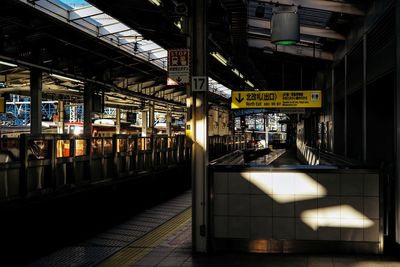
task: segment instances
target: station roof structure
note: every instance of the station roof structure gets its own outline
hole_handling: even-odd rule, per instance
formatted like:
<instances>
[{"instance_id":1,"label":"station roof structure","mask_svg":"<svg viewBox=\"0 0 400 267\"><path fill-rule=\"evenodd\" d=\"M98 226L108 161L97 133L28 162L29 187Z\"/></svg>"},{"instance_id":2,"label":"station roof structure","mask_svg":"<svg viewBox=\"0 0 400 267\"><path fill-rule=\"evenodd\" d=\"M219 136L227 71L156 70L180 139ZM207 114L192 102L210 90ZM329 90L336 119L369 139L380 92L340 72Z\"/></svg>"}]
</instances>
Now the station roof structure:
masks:
<instances>
[{"instance_id":1,"label":"station roof structure","mask_svg":"<svg viewBox=\"0 0 400 267\"><path fill-rule=\"evenodd\" d=\"M177 85L167 85L167 49L186 47L188 33L187 22L189 1L185 0L129 0L11 0L2 2L0 28L1 56L0 61L0 85L3 92L26 94L29 90L29 67L35 66L43 70L45 99L81 99L85 81L98 85L98 91L105 92L107 104L111 106L139 106L144 101L157 101L162 109L170 105L182 110L185 105L186 87ZM291 0L267 1L218 0L209 2L208 23L209 71L211 91L230 97L230 90L281 89L284 72L285 87L289 88L301 80L305 88L310 87L316 69L334 60L336 51L343 46L351 24L363 16L371 1L348 0L344 1L310 0ZM297 5L300 19L300 42L293 46L283 46L272 44L270 35L272 8L277 5ZM255 11L258 6L264 6L264 15L256 16ZM300 79L300 66L302 75Z\"/></svg>"}]
</instances>

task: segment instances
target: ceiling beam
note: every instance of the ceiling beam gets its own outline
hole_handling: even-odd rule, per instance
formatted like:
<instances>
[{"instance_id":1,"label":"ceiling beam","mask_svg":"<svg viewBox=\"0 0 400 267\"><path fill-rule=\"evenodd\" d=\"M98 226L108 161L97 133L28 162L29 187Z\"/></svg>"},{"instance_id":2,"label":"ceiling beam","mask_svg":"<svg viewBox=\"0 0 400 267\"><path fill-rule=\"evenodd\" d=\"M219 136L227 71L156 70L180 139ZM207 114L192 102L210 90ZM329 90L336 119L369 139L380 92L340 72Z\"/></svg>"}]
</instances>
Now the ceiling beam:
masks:
<instances>
[{"instance_id":1,"label":"ceiling beam","mask_svg":"<svg viewBox=\"0 0 400 267\"><path fill-rule=\"evenodd\" d=\"M346 38L342 35L332 30L320 28L303 26L300 26L300 34L301 34L320 37L338 40L345 40ZM254 27L266 29L271 29L271 22L270 20L255 18L248 18L248 25L252 27Z\"/></svg>"},{"instance_id":2,"label":"ceiling beam","mask_svg":"<svg viewBox=\"0 0 400 267\"><path fill-rule=\"evenodd\" d=\"M365 12L364 12L353 5L349 3L337 2L333 1L321 0L259 0L256 2L264 2L270 4L288 5L292 6L293 5L308 8L321 10L339 13L354 15L361 16L365 15Z\"/></svg>"},{"instance_id":3,"label":"ceiling beam","mask_svg":"<svg viewBox=\"0 0 400 267\"><path fill-rule=\"evenodd\" d=\"M309 47L299 46L288 46L276 45L272 43L268 40L263 39L259 39L249 36L248 43L249 47L263 49L267 48L279 52L286 53L298 56L309 57L314 57L320 59L332 61L333 59L333 54L329 52L323 51L322 49Z\"/></svg>"}]
</instances>

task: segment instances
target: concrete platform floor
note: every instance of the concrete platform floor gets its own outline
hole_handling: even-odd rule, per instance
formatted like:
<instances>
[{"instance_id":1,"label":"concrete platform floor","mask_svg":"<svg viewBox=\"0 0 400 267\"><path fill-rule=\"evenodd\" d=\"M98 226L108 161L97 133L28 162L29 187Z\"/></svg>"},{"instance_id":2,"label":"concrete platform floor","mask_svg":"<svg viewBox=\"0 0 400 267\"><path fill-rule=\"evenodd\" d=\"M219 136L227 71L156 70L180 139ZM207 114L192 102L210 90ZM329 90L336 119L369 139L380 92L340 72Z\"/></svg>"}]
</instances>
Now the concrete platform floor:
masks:
<instances>
[{"instance_id":1,"label":"concrete platform floor","mask_svg":"<svg viewBox=\"0 0 400 267\"><path fill-rule=\"evenodd\" d=\"M187 192L174 199L145 211L122 224L116 226L103 233L75 246L66 247L52 254L37 260L27 266L53 267L64 266L119 266L136 266L141 267L148 266L199 266L203 267L216 266L247 266L255 267L259 266L274 267L278 266L311 267L357 267L400 266L400 258L378 255L330 254L323 255L319 254L255 254L232 252L219 252L207 254L192 253L191 210L190 204L191 198L191 193Z\"/></svg>"}]
</instances>

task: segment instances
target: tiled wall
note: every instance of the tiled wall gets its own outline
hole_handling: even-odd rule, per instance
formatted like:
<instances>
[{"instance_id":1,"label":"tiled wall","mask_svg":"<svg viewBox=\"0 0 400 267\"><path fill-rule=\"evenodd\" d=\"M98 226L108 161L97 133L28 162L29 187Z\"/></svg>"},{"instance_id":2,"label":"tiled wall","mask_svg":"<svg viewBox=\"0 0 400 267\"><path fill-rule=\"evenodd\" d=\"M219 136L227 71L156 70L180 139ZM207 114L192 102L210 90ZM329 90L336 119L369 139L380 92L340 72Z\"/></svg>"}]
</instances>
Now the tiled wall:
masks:
<instances>
[{"instance_id":1,"label":"tiled wall","mask_svg":"<svg viewBox=\"0 0 400 267\"><path fill-rule=\"evenodd\" d=\"M369 241L378 242L380 234L379 225L379 174L344 173L340 174L330 173L314 173L304 174L293 172L267 172L246 172L242 173L226 172L215 172L213 180L213 207L214 237L219 238L265 239L306 240L362 241Z\"/></svg>"}]
</instances>

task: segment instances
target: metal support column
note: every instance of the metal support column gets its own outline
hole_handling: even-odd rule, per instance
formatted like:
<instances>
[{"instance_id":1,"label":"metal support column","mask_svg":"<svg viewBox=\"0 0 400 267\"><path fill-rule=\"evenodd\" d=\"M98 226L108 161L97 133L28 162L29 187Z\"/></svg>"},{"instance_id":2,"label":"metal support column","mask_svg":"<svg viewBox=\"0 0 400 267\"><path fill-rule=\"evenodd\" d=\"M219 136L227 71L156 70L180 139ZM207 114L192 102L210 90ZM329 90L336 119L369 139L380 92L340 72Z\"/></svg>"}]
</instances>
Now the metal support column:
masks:
<instances>
[{"instance_id":1,"label":"metal support column","mask_svg":"<svg viewBox=\"0 0 400 267\"><path fill-rule=\"evenodd\" d=\"M395 200L396 232L396 242L400 244L400 5L399 0L397 0L395 6L396 4L396 30L395 28L396 36L396 88L395 92L396 102L396 160L395 164L396 168L396 176Z\"/></svg>"},{"instance_id":2,"label":"metal support column","mask_svg":"<svg viewBox=\"0 0 400 267\"><path fill-rule=\"evenodd\" d=\"M172 122L172 116L171 111L168 110L166 114L166 132L168 136L171 136L172 134L172 129L171 131L172 124L171 126Z\"/></svg>"},{"instance_id":3,"label":"metal support column","mask_svg":"<svg viewBox=\"0 0 400 267\"><path fill-rule=\"evenodd\" d=\"M331 150L334 154L335 152L334 146L335 126L335 122L334 124L335 118L335 97L334 99L335 91L335 77L334 68L332 65L331 74L331 86L332 90L331 95L331 109L332 107L331 121L332 125L331 126Z\"/></svg>"},{"instance_id":4,"label":"metal support column","mask_svg":"<svg viewBox=\"0 0 400 267\"><path fill-rule=\"evenodd\" d=\"M208 133L207 114L208 108L207 92L193 92L193 101L192 105L193 117L193 134L194 136L192 160L193 200L192 205L193 209L192 220L193 250L197 252L207 252L208 210L208 186L207 182L208 172ZM206 17L207 1L196 1L192 0L192 5L193 9L192 16L191 43L191 48L193 60L193 76L207 76L207 52L206 43L207 39L206 30Z\"/></svg>"},{"instance_id":5,"label":"metal support column","mask_svg":"<svg viewBox=\"0 0 400 267\"><path fill-rule=\"evenodd\" d=\"M120 116L121 118L120 113L120 108L116 108L116 134L120 134L121 123Z\"/></svg>"},{"instance_id":6,"label":"metal support column","mask_svg":"<svg viewBox=\"0 0 400 267\"><path fill-rule=\"evenodd\" d=\"M264 123L265 139L265 148L268 148L268 141L269 143L268 136L268 130L269 132L268 125L268 114L264 114Z\"/></svg>"},{"instance_id":7,"label":"metal support column","mask_svg":"<svg viewBox=\"0 0 400 267\"><path fill-rule=\"evenodd\" d=\"M57 106L58 112L58 118L57 127L58 125L57 133L62 134L63 134L64 130L64 101L60 100L58 102L58 108Z\"/></svg>"},{"instance_id":8,"label":"metal support column","mask_svg":"<svg viewBox=\"0 0 400 267\"><path fill-rule=\"evenodd\" d=\"M141 116L142 114L142 137L146 137L147 135L147 113L146 111L142 111Z\"/></svg>"},{"instance_id":9,"label":"metal support column","mask_svg":"<svg viewBox=\"0 0 400 267\"><path fill-rule=\"evenodd\" d=\"M152 135L156 133L154 126L155 121L154 106L154 102L152 102L154 101L150 102L149 109L149 120L148 124L149 128L149 134Z\"/></svg>"},{"instance_id":10,"label":"metal support column","mask_svg":"<svg viewBox=\"0 0 400 267\"><path fill-rule=\"evenodd\" d=\"M363 115L362 129L363 153L363 161L366 162L367 160L367 50L367 43L366 34L364 34L363 37L363 112L362 117Z\"/></svg>"},{"instance_id":11,"label":"metal support column","mask_svg":"<svg viewBox=\"0 0 400 267\"><path fill-rule=\"evenodd\" d=\"M347 147L347 136L348 124L347 126L348 118L348 101L347 90L348 80L347 82L348 76L348 57L346 53L344 60L345 60L345 79L344 84L345 82L344 89L344 156L347 157L348 150Z\"/></svg>"},{"instance_id":12,"label":"metal support column","mask_svg":"<svg viewBox=\"0 0 400 267\"><path fill-rule=\"evenodd\" d=\"M93 96L92 85L88 84L85 84L84 93L84 124L83 131L84 135L88 135L91 136L92 134L92 116L93 100Z\"/></svg>"},{"instance_id":13,"label":"metal support column","mask_svg":"<svg viewBox=\"0 0 400 267\"><path fill-rule=\"evenodd\" d=\"M41 111L42 97L42 71L34 68L30 70L30 90L31 103L30 126L30 130L31 134L42 134L42 115Z\"/></svg>"}]
</instances>

